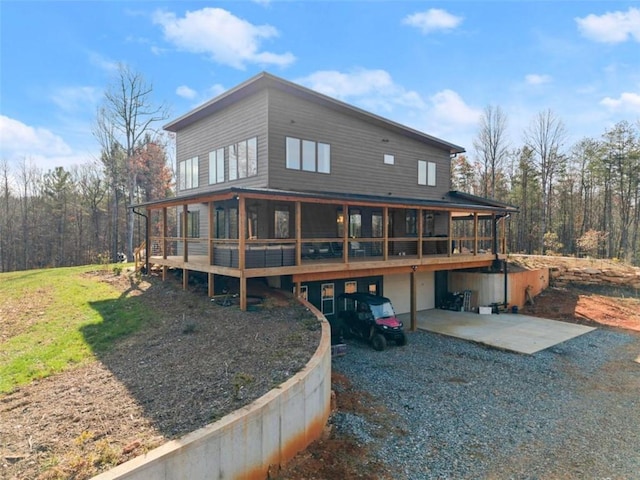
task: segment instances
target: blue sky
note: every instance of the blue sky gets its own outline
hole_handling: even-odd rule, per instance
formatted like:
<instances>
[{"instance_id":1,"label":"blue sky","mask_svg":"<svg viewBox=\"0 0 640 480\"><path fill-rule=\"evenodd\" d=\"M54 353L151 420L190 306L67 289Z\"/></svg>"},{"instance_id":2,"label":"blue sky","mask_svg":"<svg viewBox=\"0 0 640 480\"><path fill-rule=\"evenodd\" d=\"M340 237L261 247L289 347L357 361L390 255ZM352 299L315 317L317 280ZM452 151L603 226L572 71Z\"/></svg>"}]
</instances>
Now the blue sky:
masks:
<instances>
[{"instance_id":1,"label":"blue sky","mask_svg":"<svg viewBox=\"0 0 640 480\"><path fill-rule=\"evenodd\" d=\"M510 145L521 146L523 133L537 113L550 108L564 122L570 135L567 146L584 137L597 137L620 120L640 121L640 3L607 1L456 1L434 2L392 1L229 1L225 2L31 1L0 0L0 157L14 167L22 158L43 169L87 163L98 157L100 151L91 133L96 110L121 61L142 74L154 86L153 100L167 103L173 118L264 70L464 147L474 159L473 142L482 110L489 105L500 106L507 115Z\"/></svg>"}]
</instances>

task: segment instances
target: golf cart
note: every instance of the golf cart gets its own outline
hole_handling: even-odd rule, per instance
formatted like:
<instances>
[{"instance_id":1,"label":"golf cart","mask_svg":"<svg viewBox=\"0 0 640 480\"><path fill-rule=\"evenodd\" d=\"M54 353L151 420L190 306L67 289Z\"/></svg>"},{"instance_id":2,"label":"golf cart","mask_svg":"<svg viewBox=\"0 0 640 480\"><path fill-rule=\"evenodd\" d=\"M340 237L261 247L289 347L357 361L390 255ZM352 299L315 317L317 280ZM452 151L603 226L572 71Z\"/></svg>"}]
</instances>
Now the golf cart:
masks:
<instances>
[{"instance_id":1,"label":"golf cart","mask_svg":"<svg viewBox=\"0 0 640 480\"><path fill-rule=\"evenodd\" d=\"M338 304L339 308L336 327L341 335L350 334L370 342L374 349L380 351L385 349L388 341L393 341L399 346L405 345L407 341L402 322L397 318L392 306L391 302L388 298L367 293L352 293L340 295Z\"/></svg>"}]
</instances>

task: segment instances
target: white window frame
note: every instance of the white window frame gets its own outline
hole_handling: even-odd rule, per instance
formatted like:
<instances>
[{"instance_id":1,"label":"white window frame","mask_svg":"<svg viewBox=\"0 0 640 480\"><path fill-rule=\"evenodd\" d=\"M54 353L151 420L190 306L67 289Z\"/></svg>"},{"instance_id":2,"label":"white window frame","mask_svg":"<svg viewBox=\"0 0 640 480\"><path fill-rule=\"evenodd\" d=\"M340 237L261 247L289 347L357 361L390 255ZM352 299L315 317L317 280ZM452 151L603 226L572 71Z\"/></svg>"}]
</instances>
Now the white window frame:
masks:
<instances>
[{"instance_id":1,"label":"white window frame","mask_svg":"<svg viewBox=\"0 0 640 480\"><path fill-rule=\"evenodd\" d=\"M335 287L334 283L322 283L321 286L321 310L323 314L328 315L333 315L335 311L334 305L335 301ZM325 296L325 292L330 290L331 294L330 296Z\"/></svg>"},{"instance_id":2,"label":"white window frame","mask_svg":"<svg viewBox=\"0 0 640 480\"><path fill-rule=\"evenodd\" d=\"M250 138L233 144L228 147L229 153L229 180L234 180L246 178L258 175L258 166L257 137Z\"/></svg>"},{"instance_id":3,"label":"white window frame","mask_svg":"<svg viewBox=\"0 0 640 480\"><path fill-rule=\"evenodd\" d=\"M427 186L436 186L436 163L432 162L428 162L427 165Z\"/></svg>"},{"instance_id":4,"label":"white window frame","mask_svg":"<svg viewBox=\"0 0 640 480\"><path fill-rule=\"evenodd\" d=\"M287 169L300 170L308 172L331 174L331 148L330 144L291 137L285 137L285 164Z\"/></svg>"},{"instance_id":5,"label":"white window frame","mask_svg":"<svg viewBox=\"0 0 640 480\"><path fill-rule=\"evenodd\" d=\"M198 166L198 156L180 162L179 169L180 178L179 185L181 191L184 190L193 189L198 187L198 179L199 175Z\"/></svg>"},{"instance_id":6,"label":"white window frame","mask_svg":"<svg viewBox=\"0 0 640 480\"><path fill-rule=\"evenodd\" d=\"M223 183L225 177L224 166L224 148L219 148L209 153L209 184Z\"/></svg>"},{"instance_id":7,"label":"white window frame","mask_svg":"<svg viewBox=\"0 0 640 480\"><path fill-rule=\"evenodd\" d=\"M418 185L432 186L436 186L436 162L428 162L424 160L418 160Z\"/></svg>"},{"instance_id":8,"label":"white window frame","mask_svg":"<svg viewBox=\"0 0 640 480\"><path fill-rule=\"evenodd\" d=\"M395 159L394 155L390 154L384 154L383 162L387 165L394 165L395 163Z\"/></svg>"}]
</instances>

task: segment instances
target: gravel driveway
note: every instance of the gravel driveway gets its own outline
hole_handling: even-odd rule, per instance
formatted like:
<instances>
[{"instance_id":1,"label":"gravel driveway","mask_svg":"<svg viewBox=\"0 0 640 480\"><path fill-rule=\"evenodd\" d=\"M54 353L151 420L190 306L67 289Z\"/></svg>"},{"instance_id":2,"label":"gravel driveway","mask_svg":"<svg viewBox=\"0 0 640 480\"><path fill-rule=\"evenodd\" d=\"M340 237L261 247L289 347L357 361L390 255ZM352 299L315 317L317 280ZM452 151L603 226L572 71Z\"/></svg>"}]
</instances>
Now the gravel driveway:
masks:
<instances>
[{"instance_id":1,"label":"gravel driveway","mask_svg":"<svg viewBox=\"0 0 640 480\"><path fill-rule=\"evenodd\" d=\"M374 447L379 457L399 479L640 479L640 364L633 361L640 353L640 335L605 329L599 329L532 355L521 355L427 332L409 333L407 347L391 346L383 352L376 352L366 344L349 341L347 355L333 359L334 370L347 376L355 388L369 393L386 408L395 427L380 432L381 426L353 413L337 413L332 420L334 428Z\"/></svg>"}]
</instances>

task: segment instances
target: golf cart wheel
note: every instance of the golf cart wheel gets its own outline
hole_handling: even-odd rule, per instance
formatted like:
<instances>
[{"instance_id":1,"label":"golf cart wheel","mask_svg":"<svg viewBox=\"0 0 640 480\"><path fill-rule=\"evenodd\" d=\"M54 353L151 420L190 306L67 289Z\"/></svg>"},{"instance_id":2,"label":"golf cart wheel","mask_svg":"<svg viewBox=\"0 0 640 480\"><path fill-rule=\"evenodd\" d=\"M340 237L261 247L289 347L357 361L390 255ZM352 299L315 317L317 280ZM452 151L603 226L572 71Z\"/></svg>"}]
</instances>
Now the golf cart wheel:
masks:
<instances>
[{"instance_id":1,"label":"golf cart wheel","mask_svg":"<svg viewBox=\"0 0 640 480\"><path fill-rule=\"evenodd\" d=\"M407 339L405 334L403 333L402 332L401 336L397 337L396 342L397 345L400 346L405 346L407 343Z\"/></svg>"},{"instance_id":2,"label":"golf cart wheel","mask_svg":"<svg viewBox=\"0 0 640 480\"><path fill-rule=\"evenodd\" d=\"M384 336L380 334L375 334L372 339L371 342L372 346L375 350L380 351L384 350L386 347L386 340Z\"/></svg>"}]
</instances>

